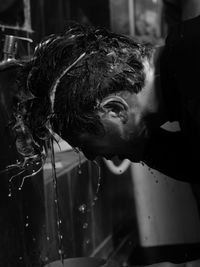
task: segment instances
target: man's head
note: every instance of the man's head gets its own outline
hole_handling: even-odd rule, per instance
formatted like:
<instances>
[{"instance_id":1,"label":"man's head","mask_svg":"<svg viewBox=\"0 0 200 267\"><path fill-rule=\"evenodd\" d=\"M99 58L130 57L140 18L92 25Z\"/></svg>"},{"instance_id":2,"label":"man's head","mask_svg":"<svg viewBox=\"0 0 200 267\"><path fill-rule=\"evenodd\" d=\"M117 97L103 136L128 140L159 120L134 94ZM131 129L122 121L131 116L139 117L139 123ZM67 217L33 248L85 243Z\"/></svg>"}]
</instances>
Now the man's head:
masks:
<instances>
[{"instance_id":1,"label":"man's head","mask_svg":"<svg viewBox=\"0 0 200 267\"><path fill-rule=\"evenodd\" d=\"M40 127L34 121L38 121L37 113L51 114L51 121L54 131L67 141L74 147L80 148L89 159L99 155L105 156L109 158L113 155L118 155L125 158L135 150L137 152L134 159L139 160L141 151L148 133L148 129L146 123L145 118L148 113L153 113L155 108L152 104L154 96L151 92L151 88L154 82L154 70L151 62L153 49L146 45L142 45L126 37L109 32L103 29L87 28L75 25L69 29L63 34L57 35L53 35L45 39L37 48L33 59L25 69L27 73L26 81L28 88L36 98L33 110L40 110L31 118L31 122L36 128Z\"/></svg>"}]
</instances>

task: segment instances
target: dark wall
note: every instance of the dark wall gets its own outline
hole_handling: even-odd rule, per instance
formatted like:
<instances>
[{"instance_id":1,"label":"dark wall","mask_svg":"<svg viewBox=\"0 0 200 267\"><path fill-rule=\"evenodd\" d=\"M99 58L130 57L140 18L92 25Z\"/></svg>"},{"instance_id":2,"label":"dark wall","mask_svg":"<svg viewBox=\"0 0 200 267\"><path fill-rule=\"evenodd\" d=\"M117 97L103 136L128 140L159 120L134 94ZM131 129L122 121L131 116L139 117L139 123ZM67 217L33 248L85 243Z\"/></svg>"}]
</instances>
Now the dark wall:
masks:
<instances>
[{"instance_id":1,"label":"dark wall","mask_svg":"<svg viewBox=\"0 0 200 267\"><path fill-rule=\"evenodd\" d=\"M85 24L87 24L109 28L110 27L109 4L109 0L59 0L55 1L51 0L31 0L31 9L32 23L32 27L34 31L33 36L34 40L37 42L46 35L62 31L69 22L71 20L79 22Z\"/></svg>"}]
</instances>

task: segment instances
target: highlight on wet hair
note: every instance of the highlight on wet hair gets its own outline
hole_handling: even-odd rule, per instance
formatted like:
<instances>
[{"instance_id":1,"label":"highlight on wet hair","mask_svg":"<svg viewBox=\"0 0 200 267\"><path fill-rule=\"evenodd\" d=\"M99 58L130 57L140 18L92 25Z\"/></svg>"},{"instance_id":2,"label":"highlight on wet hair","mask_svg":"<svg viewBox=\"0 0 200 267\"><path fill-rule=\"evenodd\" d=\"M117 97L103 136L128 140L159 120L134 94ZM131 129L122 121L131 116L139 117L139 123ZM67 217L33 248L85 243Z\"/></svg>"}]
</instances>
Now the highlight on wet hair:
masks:
<instances>
[{"instance_id":1,"label":"highlight on wet hair","mask_svg":"<svg viewBox=\"0 0 200 267\"><path fill-rule=\"evenodd\" d=\"M14 128L18 131L17 138L18 150L24 157L29 158L39 155L45 155L48 141L52 138L54 131L73 146L77 145L71 142L71 138L83 132L87 132L99 135L104 132L98 113L99 104L103 98L110 94L125 90L132 92L137 93L143 88L145 81L145 76L143 63L146 58L150 58L152 51L152 47L148 45L142 45L127 37L113 33L103 28L86 27L78 24L74 24L67 28L65 32L58 34L53 34L45 38L36 48L32 59L24 65L18 79L19 91L19 102L17 110L15 114L15 124Z\"/></svg>"}]
</instances>

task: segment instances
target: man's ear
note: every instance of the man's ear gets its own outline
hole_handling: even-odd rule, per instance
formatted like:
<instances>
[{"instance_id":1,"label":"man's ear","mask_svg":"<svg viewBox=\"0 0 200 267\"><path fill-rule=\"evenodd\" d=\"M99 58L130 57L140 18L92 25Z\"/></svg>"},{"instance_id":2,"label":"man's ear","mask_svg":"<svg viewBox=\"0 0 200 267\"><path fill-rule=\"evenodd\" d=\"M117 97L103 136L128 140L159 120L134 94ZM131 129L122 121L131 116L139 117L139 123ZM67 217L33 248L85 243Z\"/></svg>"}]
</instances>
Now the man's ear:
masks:
<instances>
[{"instance_id":1,"label":"man's ear","mask_svg":"<svg viewBox=\"0 0 200 267\"><path fill-rule=\"evenodd\" d=\"M100 104L99 112L101 113L102 118L116 119L120 119L122 123L126 123L128 120L128 111L129 107L127 103L122 97L116 96L112 96L104 98Z\"/></svg>"}]
</instances>

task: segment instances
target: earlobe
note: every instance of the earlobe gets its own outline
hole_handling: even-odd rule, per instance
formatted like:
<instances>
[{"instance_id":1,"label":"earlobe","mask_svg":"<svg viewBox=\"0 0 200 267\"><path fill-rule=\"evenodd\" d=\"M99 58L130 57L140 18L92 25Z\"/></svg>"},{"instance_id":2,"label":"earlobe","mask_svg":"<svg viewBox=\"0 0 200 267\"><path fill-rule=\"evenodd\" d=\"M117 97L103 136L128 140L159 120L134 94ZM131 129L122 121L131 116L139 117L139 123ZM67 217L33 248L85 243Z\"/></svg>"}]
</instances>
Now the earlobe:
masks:
<instances>
[{"instance_id":1,"label":"earlobe","mask_svg":"<svg viewBox=\"0 0 200 267\"><path fill-rule=\"evenodd\" d=\"M104 99L102 101L100 105L99 111L100 111L102 117L106 117L112 119L120 119L123 124L127 122L128 120L128 111L129 107L126 101L122 98L118 96L112 96Z\"/></svg>"}]
</instances>

